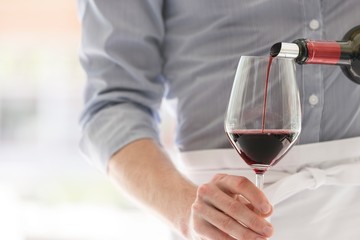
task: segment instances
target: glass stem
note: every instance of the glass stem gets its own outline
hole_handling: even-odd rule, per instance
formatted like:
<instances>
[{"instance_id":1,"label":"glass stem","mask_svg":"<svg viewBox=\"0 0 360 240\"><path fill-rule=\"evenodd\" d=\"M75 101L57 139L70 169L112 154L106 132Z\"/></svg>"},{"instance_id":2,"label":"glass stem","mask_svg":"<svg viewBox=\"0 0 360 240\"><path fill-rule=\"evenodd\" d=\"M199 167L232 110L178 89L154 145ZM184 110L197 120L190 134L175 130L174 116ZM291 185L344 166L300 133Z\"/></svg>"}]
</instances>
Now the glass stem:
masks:
<instances>
[{"instance_id":1,"label":"glass stem","mask_svg":"<svg viewBox=\"0 0 360 240\"><path fill-rule=\"evenodd\" d=\"M256 186L261 190L263 189L264 181L264 173L256 173Z\"/></svg>"}]
</instances>

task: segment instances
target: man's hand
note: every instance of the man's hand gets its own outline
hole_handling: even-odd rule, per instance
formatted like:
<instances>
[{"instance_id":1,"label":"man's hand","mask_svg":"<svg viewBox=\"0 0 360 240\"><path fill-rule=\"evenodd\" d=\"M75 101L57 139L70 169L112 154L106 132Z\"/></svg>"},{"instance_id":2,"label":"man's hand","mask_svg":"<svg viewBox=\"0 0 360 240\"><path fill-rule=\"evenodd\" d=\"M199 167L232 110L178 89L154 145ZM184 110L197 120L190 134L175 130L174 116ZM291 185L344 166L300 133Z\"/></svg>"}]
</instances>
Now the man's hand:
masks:
<instances>
[{"instance_id":1,"label":"man's hand","mask_svg":"<svg viewBox=\"0 0 360 240\"><path fill-rule=\"evenodd\" d=\"M192 206L190 221L190 228L192 228L193 239L230 240L238 239L239 240L256 240L265 239L273 234L273 230L272 225L265 220L266 217L270 216L272 212L272 208L265 196L253 183L246 178L238 176L234 176L222 174L217 174L209 183L198 186L197 196L195 201Z\"/></svg>"}]
</instances>

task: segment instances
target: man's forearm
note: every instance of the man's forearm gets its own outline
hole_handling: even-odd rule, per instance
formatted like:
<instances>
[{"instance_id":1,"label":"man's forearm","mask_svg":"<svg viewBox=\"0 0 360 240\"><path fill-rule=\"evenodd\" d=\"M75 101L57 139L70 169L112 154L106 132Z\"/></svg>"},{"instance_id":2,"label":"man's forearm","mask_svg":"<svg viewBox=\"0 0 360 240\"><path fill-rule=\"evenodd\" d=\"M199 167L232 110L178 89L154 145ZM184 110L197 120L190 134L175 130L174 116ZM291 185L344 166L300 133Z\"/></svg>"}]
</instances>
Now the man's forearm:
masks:
<instances>
[{"instance_id":1,"label":"man's forearm","mask_svg":"<svg viewBox=\"0 0 360 240\"><path fill-rule=\"evenodd\" d=\"M143 205L155 211L168 221L180 232L184 235L188 235L188 225L191 206L196 197L196 187L181 175L176 169L165 152L153 141L149 139L142 139L129 144L114 155L109 162L108 171L109 175L116 183L123 190Z\"/></svg>"}]
</instances>

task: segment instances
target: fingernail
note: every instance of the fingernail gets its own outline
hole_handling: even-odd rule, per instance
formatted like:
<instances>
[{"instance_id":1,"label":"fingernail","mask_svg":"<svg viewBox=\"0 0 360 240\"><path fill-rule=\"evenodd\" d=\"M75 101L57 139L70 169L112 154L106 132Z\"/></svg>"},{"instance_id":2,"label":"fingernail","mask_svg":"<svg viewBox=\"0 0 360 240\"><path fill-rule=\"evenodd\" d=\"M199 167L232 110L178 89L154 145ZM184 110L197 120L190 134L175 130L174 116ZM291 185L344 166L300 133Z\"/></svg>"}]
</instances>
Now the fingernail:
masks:
<instances>
[{"instance_id":1,"label":"fingernail","mask_svg":"<svg viewBox=\"0 0 360 240\"><path fill-rule=\"evenodd\" d=\"M266 238L259 237L254 240L266 240Z\"/></svg>"},{"instance_id":2,"label":"fingernail","mask_svg":"<svg viewBox=\"0 0 360 240\"><path fill-rule=\"evenodd\" d=\"M261 209L262 213L266 214L270 212L272 208L270 204L266 203L262 204L260 207L260 211Z\"/></svg>"}]
</instances>

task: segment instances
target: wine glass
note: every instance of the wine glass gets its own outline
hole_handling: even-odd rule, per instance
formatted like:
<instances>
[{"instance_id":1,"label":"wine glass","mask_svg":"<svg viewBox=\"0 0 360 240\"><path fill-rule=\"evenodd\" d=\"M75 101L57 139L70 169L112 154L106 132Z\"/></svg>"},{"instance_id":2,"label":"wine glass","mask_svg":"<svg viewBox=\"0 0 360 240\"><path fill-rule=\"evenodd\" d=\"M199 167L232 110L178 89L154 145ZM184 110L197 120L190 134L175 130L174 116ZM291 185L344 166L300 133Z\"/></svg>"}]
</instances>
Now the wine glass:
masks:
<instances>
[{"instance_id":1,"label":"wine glass","mask_svg":"<svg viewBox=\"0 0 360 240\"><path fill-rule=\"evenodd\" d=\"M301 109L299 95L295 75L295 64L292 59L248 56L242 56L240 59L233 84L225 119L224 125L225 131L232 145L244 161L253 169L256 174L256 186L261 189L263 188L264 175L268 168L276 164L289 150L293 146L299 135L301 130Z\"/></svg>"}]
</instances>

